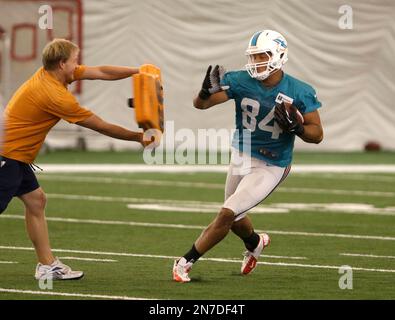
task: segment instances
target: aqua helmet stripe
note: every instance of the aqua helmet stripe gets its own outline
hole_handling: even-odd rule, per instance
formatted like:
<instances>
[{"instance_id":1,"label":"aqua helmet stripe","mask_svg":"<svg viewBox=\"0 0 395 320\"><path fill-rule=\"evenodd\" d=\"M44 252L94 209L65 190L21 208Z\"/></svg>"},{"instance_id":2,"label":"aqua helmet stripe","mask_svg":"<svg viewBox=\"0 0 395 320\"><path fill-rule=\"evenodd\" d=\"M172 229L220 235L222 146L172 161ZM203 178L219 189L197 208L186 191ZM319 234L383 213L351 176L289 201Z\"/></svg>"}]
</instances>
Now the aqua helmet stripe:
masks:
<instances>
[{"instance_id":1,"label":"aqua helmet stripe","mask_svg":"<svg viewBox=\"0 0 395 320\"><path fill-rule=\"evenodd\" d=\"M251 46L255 46L257 45L257 41L259 37L262 32L263 31L258 31L260 32L255 33L251 41Z\"/></svg>"}]
</instances>

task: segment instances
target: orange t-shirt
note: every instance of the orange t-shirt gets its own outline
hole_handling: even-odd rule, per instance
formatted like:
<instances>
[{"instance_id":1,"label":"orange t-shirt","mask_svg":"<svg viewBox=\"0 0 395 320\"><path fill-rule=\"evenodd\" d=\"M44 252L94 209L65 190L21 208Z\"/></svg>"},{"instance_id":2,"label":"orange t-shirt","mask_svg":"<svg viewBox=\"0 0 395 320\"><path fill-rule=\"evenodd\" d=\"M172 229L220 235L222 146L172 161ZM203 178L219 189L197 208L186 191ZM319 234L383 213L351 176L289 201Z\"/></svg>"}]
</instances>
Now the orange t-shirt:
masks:
<instances>
[{"instance_id":1,"label":"orange t-shirt","mask_svg":"<svg viewBox=\"0 0 395 320\"><path fill-rule=\"evenodd\" d=\"M48 73L44 68L40 68L36 73L17 90L9 102L4 112L4 135L0 152L2 156L30 164L34 161L50 129L61 119L63 119L71 123L75 123L86 119L93 115L91 111L82 107L69 90L60 82ZM81 79L85 66L78 66L74 73L75 80Z\"/></svg>"}]
</instances>

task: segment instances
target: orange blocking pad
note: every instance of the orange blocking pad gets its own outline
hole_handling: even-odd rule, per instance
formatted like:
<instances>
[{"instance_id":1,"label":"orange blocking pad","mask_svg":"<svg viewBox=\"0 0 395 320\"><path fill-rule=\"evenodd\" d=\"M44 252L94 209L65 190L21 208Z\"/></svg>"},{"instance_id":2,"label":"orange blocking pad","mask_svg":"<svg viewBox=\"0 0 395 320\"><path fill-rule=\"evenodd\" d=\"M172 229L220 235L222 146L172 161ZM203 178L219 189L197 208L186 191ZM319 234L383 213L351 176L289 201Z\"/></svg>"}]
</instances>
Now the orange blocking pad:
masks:
<instances>
[{"instance_id":1,"label":"orange blocking pad","mask_svg":"<svg viewBox=\"0 0 395 320\"><path fill-rule=\"evenodd\" d=\"M164 128L164 117L163 94L163 89L161 77L161 72L159 68L150 64L145 64L140 67L139 74L133 75L134 91L134 95L133 106L135 110L135 118L140 127L144 129L144 131L151 129L157 129L163 132Z\"/></svg>"}]
</instances>

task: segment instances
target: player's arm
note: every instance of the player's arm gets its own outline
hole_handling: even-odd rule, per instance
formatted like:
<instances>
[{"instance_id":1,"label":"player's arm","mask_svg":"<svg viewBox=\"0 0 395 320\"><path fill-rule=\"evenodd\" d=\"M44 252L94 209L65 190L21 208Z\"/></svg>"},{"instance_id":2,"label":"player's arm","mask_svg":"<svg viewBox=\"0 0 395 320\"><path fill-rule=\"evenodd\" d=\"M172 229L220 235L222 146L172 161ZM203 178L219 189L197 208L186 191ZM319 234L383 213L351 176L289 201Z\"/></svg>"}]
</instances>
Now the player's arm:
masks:
<instances>
[{"instance_id":1,"label":"player's arm","mask_svg":"<svg viewBox=\"0 0 395 320\"><path fill-rule=\"evenodd\" d=\"M88 80L117 80L126 78L130 77L135 74L139 73L139 68L118 66L103 65L105 66L86 66L84 71L81 76L81 80L87 79Z\"/></svg>"},{"instance_id":2,"label":"player's arm","mask_svg":"<svg viewBox=\"0 0 395 320\"><path fill-rule=\"evenodd\" d=\"M147 142L143 140L143 132L136 132L128 130L124 128L107 122L102 119L96 115L93 115L88 118L82 121L75 123L83 127L85 127L93 130L110 137L123 140L134 141L141 143L144 146L148 144Z\"/></svg>"},{"instance_id":3,"label":"player's arm","mask_svg":"<svg viewBox=\"0 0 395 320\"><path fill-rule=\"evenodd\" d=\"M222 90L227 89L219 84L224 73L223 67L216 65L213 70L211 64L207 70L201 89L196 97L194 98L193 103L194 107L200 109L207 109L215 105L225 102L229 100L229 98L225 91Z\"/></svg>"},{"instance_id":4,"label":"player's arm","mask_svg":"<svg viewBox=\"0 0 395 320\"><path fill-rule=\"evenodd\" d=\"M297 109L295 106L289 106L289 111L287 111L284 103L276 104L274 114L274 118L281 128L285 131L296 135L306 142L311 143L320 143L323 138L323 131L319 114L317 110L304 114L303 117L304 121L302 122L298 120Z\"/></svg>"},{"instance_id":5,"label":"player's arm","mask_svg":"<svg viewBox=\"0 0 395 320\"><path fill-rule=\"evenodd\" d=\"M303 114L304 120L303 128L304 130L303 134L299 135L300 138L306 142L311 143L320 143L323 139L323 130L320 118L319 113L316 109L315 111Z\"/></svg>"},{"instance_id":6,"label":"player's arm","mask_svg":"<svg viewBox=\"0 0 395 320\"><path fill-rule=\"evenodd\" d=\"M223 103L229 100L229 98L226 93L225 91L221 91L211 95L210 96L209 98L205 100L201 98L198 96L193 100L193 104L195 108L200 109L207 109L215 105Z\"/></svg>"}]
</instances>

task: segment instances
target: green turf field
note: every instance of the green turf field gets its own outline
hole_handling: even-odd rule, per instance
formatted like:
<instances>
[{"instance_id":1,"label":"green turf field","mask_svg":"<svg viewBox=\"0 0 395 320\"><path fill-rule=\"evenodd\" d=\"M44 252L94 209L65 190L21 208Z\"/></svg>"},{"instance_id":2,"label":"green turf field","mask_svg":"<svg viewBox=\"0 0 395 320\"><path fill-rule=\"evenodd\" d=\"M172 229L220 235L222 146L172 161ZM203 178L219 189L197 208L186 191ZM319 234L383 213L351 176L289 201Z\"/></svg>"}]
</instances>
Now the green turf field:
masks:
<instances>
[{"instance_id":1,"label":"green turf field","mask_svg":"<svg viewBox=\"0 0 395 320\"><path fill-rule=\"evenodd\" d=\"M50 174L38 173L40 183L48 195L47 215L51 240L56 255L75 269L85 271L85 277L80 281L54 282L52 292L78 294L82 296L35 295L41 290L33 277L36 260L24 228L23 208L19 200L14 199L5 213L0 218L0 299L75 299L94 298L99 296L168 299L395 299L395 174L293 174L258 208L268 208L269 212L250 214L256 229L268 231L272 239L271 246L265 249L259 265L252 275L243 277L239 273L243 249L241 241L231 234L195 265L191 273L192 283L181 284L171 281L171 271L174 258L185 253L204 227L212 220L223 199L225 174L201 173L176 174L144 173L113 174L109 173ZM339 266L348 265L353 268L353 289L339 289ZM202 208L212 212L186 212L190 209ZM386 156L382 163L394 163ZM80 156L76 155L77 162L83 162ZM336 158L335 163L343 162ZM52 158L49 162L58 162Z\"/></svg>"}]
</instances>

